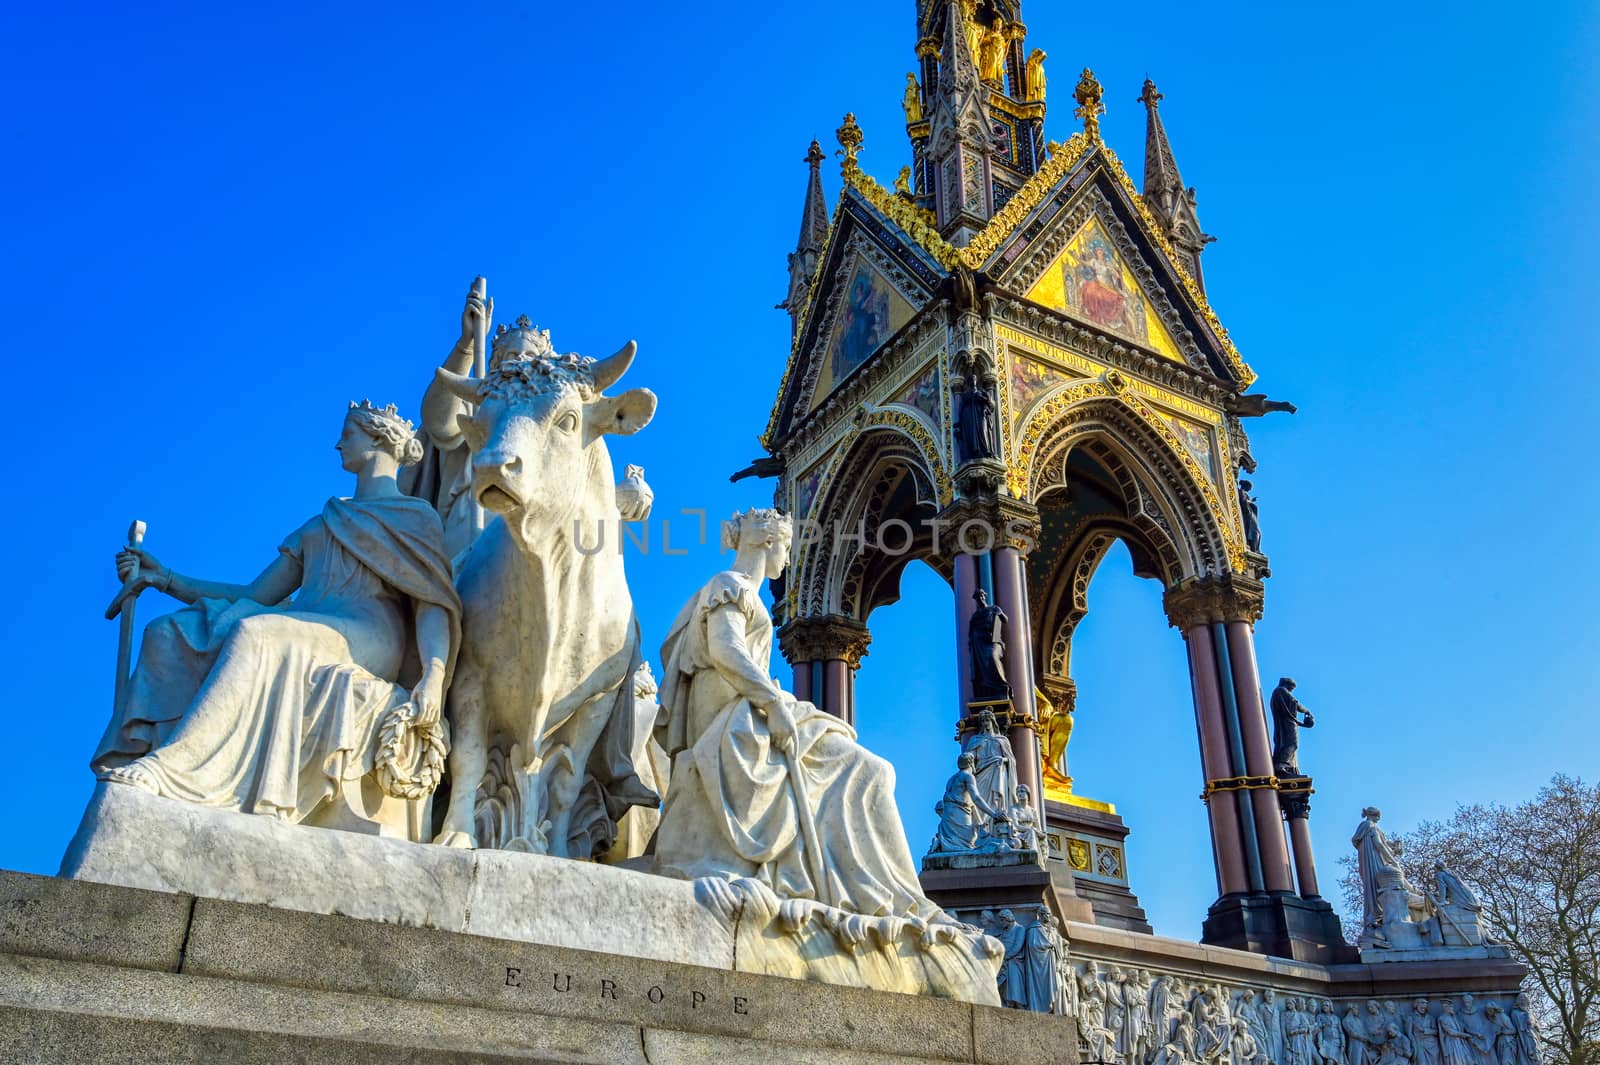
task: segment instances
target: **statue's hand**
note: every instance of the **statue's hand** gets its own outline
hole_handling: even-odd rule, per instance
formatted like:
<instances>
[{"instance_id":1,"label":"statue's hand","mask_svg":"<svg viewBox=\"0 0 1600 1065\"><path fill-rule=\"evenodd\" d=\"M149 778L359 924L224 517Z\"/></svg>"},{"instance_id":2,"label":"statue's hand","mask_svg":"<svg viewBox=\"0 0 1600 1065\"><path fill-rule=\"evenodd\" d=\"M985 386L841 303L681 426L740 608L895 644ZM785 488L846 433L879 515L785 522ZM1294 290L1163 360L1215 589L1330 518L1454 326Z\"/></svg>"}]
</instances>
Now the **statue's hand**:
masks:
<instances>
[{"instance_id":1,"label":"statue's hand","mask_svg":"<svg viewBox=\"0 0 1600 1065\"><path fill-rule=\"evenodd\" d=\"M794 700L787 692L780 691L778 699L773 702L766 712L767 723L773 743L780 751L786 754L792 753L794 745L796 724L793 708Z\"/></svg>"},{"instance_id":2,"label":"statue's hand","mask_svg":"<svg viewBox=\"0 0 1600 1065\"><path fill-rule=\"evenodd\" d=\"M492 311L493 304L492 299L487 303L470 290L461 317L461 337L463 341L470 340L475 336L480 323L487 323L489 315Z\"/></svg>"},{"instance_id":3,"label":"statue's hand","mask_svg":"<svg viewBox=\"0 0 1600 1065\"><path fill-rule=\"evenodd\" d=\"M125 584L133 574L136 566L138 570L138 587L142 589L162 586L166 570L153 555L141 548L129 546L120 550L116 557L116 567L119 580Z\"/></svg>"},{"instance_id":4,"label":"statue's hand","mask_svg":"<svg viewBox=\"0 0 1600 1065\"><path fill-rule=\"evenodd\" d=\"M418 711L416 721L418 726L435 724L439 721L442 711L444 684L444 666L436 659L429 664L421 679L412 691L412 701Z\"/></svg>"}]
</instances>

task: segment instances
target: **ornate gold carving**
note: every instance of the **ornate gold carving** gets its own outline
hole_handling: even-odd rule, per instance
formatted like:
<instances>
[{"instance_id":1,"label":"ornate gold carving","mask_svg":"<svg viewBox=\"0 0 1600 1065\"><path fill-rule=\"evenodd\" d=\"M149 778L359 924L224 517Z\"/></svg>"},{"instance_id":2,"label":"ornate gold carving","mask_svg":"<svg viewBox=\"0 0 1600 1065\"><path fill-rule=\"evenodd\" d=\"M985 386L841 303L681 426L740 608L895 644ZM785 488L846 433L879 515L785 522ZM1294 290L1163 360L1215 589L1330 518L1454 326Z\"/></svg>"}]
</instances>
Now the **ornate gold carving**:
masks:
<instances>
[{"instance_id":1,"label":"ornate gold carving","mask_svg":"<svg viewBox=\"0 0 1600 1065\"><path fill-rule=\"evenodd\" d=\"M842 173L845 178L859 172L859 165L856 158L864 143L864 137L852 111L844 116L843 124L836 131L836 136L842 150L838 154L843 155Z\"/></svg>"},{"instance_id":2,"label":"ornate gold carving","mask_svg":"<svg viewBox=\"0 0 1600 1065\"><path fill-rule=\"evenodd\" d=\"M894 190L897 196L904 198L909 198L914 194L911 183L912 169L909 165L901 169L894 183Z\"/></svg>"},{"instance_id":3,"label":"ornate gold carving","mask_svg":"<svg viewBox=\"0 0 1600 1065\"><path fill-rule=\"evenodd\" d=\"M1103 89L1090 68L1085 67L1074 92L1074 97L1079 105L1075 110L1075 116L1083 121L1087 138L1095 143L1100 140L1099 117L1107 111L1103 103Z\"/></svg>"},{"instance_id":4,"label":"ornate gold carving","mask_svg":"<svg viewBox=\"0 0 1600 1065\"><path fill-rule=\"evenodd\" d=\"M1067 857L1069 866L1076 871L1087 873L1090 869L1090 847L1087 842L1076 838L1069 838L1067 842Z\"/></svg>"},{"instance_id":5,"label":"ornate gold carving","mask_svg":"<svg viewBox=\"0 0 1600 1065\"><path fill-rule=\"evenodd\" d=\"M1027 100L1043 103L1046 97L1046 78L1043 65L1048 56L1044 50L1035 48L1026 60L1024 79L1024 96Z\"/></svg>"},{"instance_id":6,"label":"ornate gold carving","mask_svg":"<svg viewBox=\"0 0 1600 1065\"><path fill-rule=\"evenodd\" d=\"M858 169L846 175L846 180L865 200L897 226L946 269L952 269L960 260L960 253L937 232L935 215L886 190L871 177Z\"/></svg>"},{"instance_id":7,"label":"ornate gold carving","mask_svg":"<svg viewBox=\"0 0 1600 1065\"><path fill-rule=\"evenodd\" d=\"M1200 625L1243 621L1253 624L1259 621L1264 611L1264 588L1259 581L1237 574L1190 579L1167 591L1164 597L1164 606L1171 625L1185 632Z\"/></svg>"},{"instance_id":8,"label":"ornate gold carving","mask_svg":"<svg viewBox=\"0 0 1600 1065\"><path fill-rule=\"evenodd\" d=\"M1278 777L1269 776L1241 776L1208 780L1201 796L1202 801L1208 801L1213 794L1235 791L1246 790L1276 789L1279 785Z\"/></svg>"},{"instance_id":9,"label":"ornate gold carving","mask_svg":"<svg viewBox=\"0 0 1600 1065\"><path fill-rule=\"evenodd\" d=\"M1008 486L1012 495L1020 499L1028 498L1028 491L1035 454L1039 440L1051 422L1068 408L1087 399L1113 397L1112 390L1101 379L1072 383L1059 390L1041 403L1036 403L1016 446L1016 453L1008 468Z\"/></svg>"}]
</instances>

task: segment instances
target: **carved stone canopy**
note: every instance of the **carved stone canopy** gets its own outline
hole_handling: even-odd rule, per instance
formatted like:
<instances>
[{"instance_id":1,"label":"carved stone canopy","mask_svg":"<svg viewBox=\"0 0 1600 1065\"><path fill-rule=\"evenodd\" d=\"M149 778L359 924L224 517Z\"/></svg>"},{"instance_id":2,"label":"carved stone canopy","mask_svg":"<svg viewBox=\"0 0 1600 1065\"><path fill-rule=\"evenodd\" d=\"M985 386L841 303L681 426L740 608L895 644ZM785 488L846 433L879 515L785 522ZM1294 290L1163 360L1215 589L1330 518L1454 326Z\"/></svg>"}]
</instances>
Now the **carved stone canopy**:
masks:
<instances>
[{"instance_id":1,"label":"carved stone canopy","mask_svg":"<svg viewBox=\"0 0 1600 1065\"><path fill-rule=\"evenodd\" d=\"M1182 631L1204 624L1241 621L1253 624L1259 621L1264 611L1264 588L1259 581L1236 574L1190 579L1169 590L1163 599L1170 624Z\"/></svg>"},{"instance_id":2,"label":"carved stone canopy","mask_svg":"<svg viewBox=\"0 0 1600 1065\"><path fill-rule=\"evenodd\" d=\"M787 623L778 632L780 649L790 663L842 659L854 670L859 668L871 642L870 632L862 622L840 615L829 615L818 617L799 617Z\"/></svg>"}]
</instances>

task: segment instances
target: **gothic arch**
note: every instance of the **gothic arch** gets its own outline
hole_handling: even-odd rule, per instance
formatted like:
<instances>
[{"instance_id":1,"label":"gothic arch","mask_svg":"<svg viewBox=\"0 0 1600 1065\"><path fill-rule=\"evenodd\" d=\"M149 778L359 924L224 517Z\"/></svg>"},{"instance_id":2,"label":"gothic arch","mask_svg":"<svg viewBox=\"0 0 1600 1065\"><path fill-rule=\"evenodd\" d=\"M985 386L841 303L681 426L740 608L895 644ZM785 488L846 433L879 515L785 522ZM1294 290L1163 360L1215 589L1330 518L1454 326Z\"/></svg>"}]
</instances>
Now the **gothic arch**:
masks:
<instances>
[{"instance_id":1,"label":"gothic arch","mask_svg":"<svg viewBox=\"0 0 1600 1065\"><path fill-rule=\"evenodd\" d=\"M897 596L899 576L908 562L929 553L927 522L945 500L948 475L917 439L897 424L889 422L865 427L847 447L841 448L842 459L834 463L811 509L795 577L795 616L843 616L864 622L872 608ZM883 530L884 523L898 519L908 524L909 538L898 529ZM881 533L886 532L891 552L881 549Z\"/></svg>"},{"instance_id":2,"label":"gothic arch","mask_svg":"<svg viewBox=\"0 0 1600 1065\"><path fill-rule=\"evenodd\" d=\"M1066 386L1035 407L1018 436L1011 485L1013 493L1037 504L1049 491L1068 485L1067 463L1075 449L1084 449L1119 483L1127 521L1139 530L1145 545L1159 558L1159 577L1169 589L1183 579L1244 571L1243 547L1236 526L1215 486L1157 413L1137 395L1117 388L1117 381L1094 380Z\"/></svg>"}]
</instances>

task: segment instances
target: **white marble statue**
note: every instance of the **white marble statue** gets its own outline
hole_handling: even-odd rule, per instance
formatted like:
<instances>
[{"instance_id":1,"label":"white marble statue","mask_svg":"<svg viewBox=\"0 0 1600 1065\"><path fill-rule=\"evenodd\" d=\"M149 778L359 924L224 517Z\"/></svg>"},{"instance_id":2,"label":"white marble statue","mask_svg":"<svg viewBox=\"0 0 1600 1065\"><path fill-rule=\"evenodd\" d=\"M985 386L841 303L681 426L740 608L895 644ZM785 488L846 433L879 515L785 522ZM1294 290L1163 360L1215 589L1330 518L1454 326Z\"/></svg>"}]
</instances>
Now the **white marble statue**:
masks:
<instances>
[{"instance_id":1,"label":"white marble statue","mask_svg":"<svg viewBox=\"0 0 1600 1065\"><path fill-rule=\"evenodd\" d=\"M635 672L632 681L635 747L631 758L641 782L659 794L665 795L670 781L670 761L654 734L660 719L660 707L657 699L658 685L649 663L645 661ZM647 806L635 806L619 821L616 843L603 860L614 863L642 856L659 823L659 808Z\"/></svg>"},{"instance_id":2,"label":"white marble statue","mask_svg":"<svg viewBox=\"0 0 1600 1065\"><path fill-rule=\"evenodd\" d=\"M1482 904L1474 892L1441 861L1435 861L1434 868L1436 893L1433 898L1439 924L1440 937L1446 946L1478 946L1488 941L1481 924Z\"/></svg>"},{"instance_id":3,"label":"white marble statue","mask_svg":"<svg viewBox=\"0 0 1600 1065\"><path fill-rule=\"evenodd\" d=\"M603 361L553 351L547 331L535 329L525 317L495 338L490 366L482 380L442 367L423 404L436 441L448 426L466 449L473 499L494 515L459 563L457 582L465 612L463 653L447 707L452 729L450 806L437 841L452 846L487 846L585 858L605 853L615 844L615 823L633 806L655 807L659 797L639 776L632 677L642 661L637 624L620 553L605 537L620 537L621 518L605 436L638 432L653 418L657 398L645 388L604 395L628 368L636 350L632 341Z\"/></svg>"},{"instance_id":4,"label":"white marble statue","mask_svg":"<svg viewBox=\"0 0 1600 1065\"><path fill-rule=\"evenodd\" d=\"M1363 902L1363 919L1358 941L1361 946L1400 949L1417 949L1429 945L1431 930L1424 897L1416 892L1404 874L1398 852L1379 827L1381 812L1374 806L1362 810L1363 820L1351 838L1358 855L1357 867Z\"/></svg>"},{"instance_id":5,"label":"white marble statue","mask_svg":"<svg viewBox=\"0 0 1600 1065\"><path fill-rule=\"evenodd\" d=\"M151 587L192 605L148 625L129 687L91 762L98 777L186 802L317 824L416 838L423 828L418 809L387 793L377 780L386 724L391 738L411 728L437 736L436 728L461 642L461 607L452 583L440 520L430 505L398 491L396 471L421 453L411 425L389 408L351 404L337 446L344 469L356 476L354 496L333 499L283 541L277 558L247 585L205 580L174 572L139 547L118 554L118 573L138 590Z\"/></svg>"},{"instance_id":6,"label":"white marble statue","mask_svg":"<svg viewBox=\"0 0 1600 1065\"><path fill-rule=\"evenodd\" d=\"M846 722L795 698L770 677L772 624L760 594L761 581L779 576L788 562L793 524L778 511L757 509L737 515L723 525L722 546L737 551L733 566L712 578L680 611L663 642L664 746L673 758L672 785L667 795L655 847L656 869L674 877L758 878L782 898L802 898L866 916L896 915L949 920L922 894L894 799L892 767L856 743L854 731Z\"/></svg>"},{"instance_id":7,"label":"white marble statue","mask_svg":"<svg viewBox=\"0 0 1600 1065\"><path fill-rule=\"evenodd\" d=\"M940 820L929 853L960 853L977 851L984 828L999 814L981 798L974 772L975 758L969 751L958 755L958 769L947 781L943 797L934 808Z\"/></svg>"},{"instance_id":8,"label":"white marble statue","mask_svg":"<svg viewBox=\"0 0 1600 1065\"><path fill-rule=\"evenodd\" d=\"M995 716L991 711L983 710L978 716L979 728L968 737L963 747L964 751L973 754L975 761L974 773L979 786L979 792L990 807L997 810L1005 810L1010 806L1018 783L1013 752L1008 738L1001 733Z\"/></svg>"}]
</instances>

